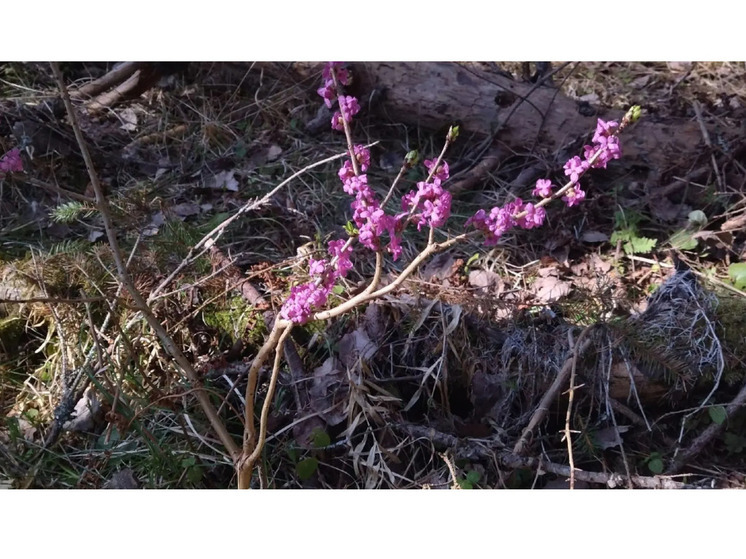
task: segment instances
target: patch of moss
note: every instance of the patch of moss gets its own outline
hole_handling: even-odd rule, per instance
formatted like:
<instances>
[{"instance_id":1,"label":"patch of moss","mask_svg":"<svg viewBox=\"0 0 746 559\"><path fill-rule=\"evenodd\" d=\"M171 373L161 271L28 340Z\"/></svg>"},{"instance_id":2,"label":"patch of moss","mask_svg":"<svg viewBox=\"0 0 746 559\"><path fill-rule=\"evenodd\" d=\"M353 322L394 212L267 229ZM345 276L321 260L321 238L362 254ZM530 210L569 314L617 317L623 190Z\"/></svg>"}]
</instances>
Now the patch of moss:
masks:
<instances>
[{"instance_id":1,"label":"patch of moss","mask_svg":"<svg viewBox=\"0 0 746 559\"><path fill-rule=\"evenodd\" d=\"M251 321L256 319L255 314L247 301L240 296L235 296L224 301L218 302L208 305L202 314L203 320L206 325L219 331L223 336L227 336L232 342L242 338L247 330Z\"/></svg>"}]
</instances>

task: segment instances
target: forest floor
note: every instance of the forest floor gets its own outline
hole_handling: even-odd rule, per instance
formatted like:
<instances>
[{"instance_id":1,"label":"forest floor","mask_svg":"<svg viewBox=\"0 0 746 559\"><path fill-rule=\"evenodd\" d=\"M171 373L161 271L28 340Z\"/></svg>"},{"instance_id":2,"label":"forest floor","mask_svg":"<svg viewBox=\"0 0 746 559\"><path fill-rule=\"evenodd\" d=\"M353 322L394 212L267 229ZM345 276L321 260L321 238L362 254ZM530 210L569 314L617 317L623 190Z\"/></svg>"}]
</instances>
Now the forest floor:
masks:
<instances>
[{"instance_id":1,"label":"forest floor","mask_svg":"<svg viewBox=\"0 0 746 559\"><path fill-rule=\"evenodd\" d=\"M579 206L550 205L543 228L511 231L493 248L470 240L430 259L398 289L341 317L296 327L284 347L284 360L268 418L268 436L252 486L276 488L539 488L584 487L743 487L746 482L746 262L746 83L744 63L584 63L566 66L551 80L561 93L589 107L643 107L643 117L660 123L684 118L740 133L738 143L702 134L702 159L688 168L665 168L650 182L623 158L589 178L588 198ZM112 220L134 284L194 367L232 437L241 440L247 371L292 285L308 279L307 257L343 235L352 210L337 175L341 159L305 170L307 166L346 151L344 134L311 126L322 103L316 92L322 80L292 82L243 64L156 64L153 80L130 97L74 97L83 132L110 205ZM117 278L114 260L86 168L48 65L7 63L0 66L0 156L18 147L23 169L0 174L0 487L91 488L225 488L237 485L232 458L214 434L195 396L196 385L181 375ZM384 194L409 150L428 160L440 154L444 135L362 110L352 132L360 143L376 142L369 177ZM453 235L477 209L508 202L515 178L541 160L541 145L502 161L479 186L454 198L452 218L439 234ZM332 296L332 305L360 290L375 268L374 253L357 246L354 269ZM408 231L399 261L386 260L382 282L388 282L423 249L428 234ZM113 64L62 64L65 79L73 91L112 71ZM191 251L210 231L300 171L262 206L245 212L193 259ZM444 157L455 170L474 151L476 142L465 134ZM499 63L516 80L532 80L535 64ZM401 194L426 177L421 164L405 173ZM261 371L256 401L266 397L270 370ZM572 369L568 384L553 387L553 380Z\"/></svg>"}]
</instances>

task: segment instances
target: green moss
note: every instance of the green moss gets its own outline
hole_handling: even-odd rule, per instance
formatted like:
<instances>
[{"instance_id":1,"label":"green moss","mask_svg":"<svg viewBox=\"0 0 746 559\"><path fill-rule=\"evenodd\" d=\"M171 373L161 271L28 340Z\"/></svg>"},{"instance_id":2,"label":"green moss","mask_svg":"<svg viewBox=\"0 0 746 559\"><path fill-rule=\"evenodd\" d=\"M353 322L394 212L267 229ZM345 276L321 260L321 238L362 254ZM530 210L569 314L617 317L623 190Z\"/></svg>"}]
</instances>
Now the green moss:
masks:
<instances>
[{"instance_id":1,"label":"green moss","mask_svg":"<svg viewBox=\"0 0 746 559\"><path fill-rule=\"evenodd\" d=\"M223 335L229 337L231 341L243 338L244 334L247 330L251 321L256 319L251 306L240 296L236 296L226 300L225 302L217 302L210 305L202 312L204 324L217 330Z\"/></svg>"}]
</instances>

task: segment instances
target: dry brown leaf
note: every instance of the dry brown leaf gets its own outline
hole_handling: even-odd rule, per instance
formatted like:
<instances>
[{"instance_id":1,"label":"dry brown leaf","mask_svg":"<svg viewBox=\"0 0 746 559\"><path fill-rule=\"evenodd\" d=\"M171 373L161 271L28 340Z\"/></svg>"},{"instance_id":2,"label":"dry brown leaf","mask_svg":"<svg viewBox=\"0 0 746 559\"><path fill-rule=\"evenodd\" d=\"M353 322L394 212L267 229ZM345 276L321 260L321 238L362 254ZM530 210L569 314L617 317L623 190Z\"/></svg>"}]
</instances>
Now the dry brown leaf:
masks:
<instances>
[{"instance_id":1,"label":"dry brown leaf","mask_svg":"<svg viewBox=\"0 0 746 559\"><path fill-rule=\"evenodd\" d=\"M582 241L591 243L592 242L605 242L609 240L609 236L607 234L597 231L587 231L582 234L581 239Z\"/></svg>"},{"instance_id":2,"label":"dry brown leaf","mask_svg":"<svg viewBox=\"0 0 746 559\"><path fill-rule=\"evenodd\" d=\"M504 284L499 275L493 272L486 270L473 270L469 272L468 281L470 286L477 287L480 292L485 294L492 290L488 288L496 287L495 291L499 294L504 289Z\"/></svg>"},{"instance_id":3,"label":"dry brown leaf","mask_svg":"<svg viewBox=\"0 0 746 559\"><path fill-rule=\"evenodd\" d=\"M337 425L346 419L344 404L348 391L346 385L346 376L338 359L329 356L322 365L314 370L312 385L309 391L311 408L320 414L326 423L330 425Z\"/></svg>"},{"instance_id":4,"label":"dry brown leaf","mask_svg":"<svg viewBox=\"0 0 746 559\"><path fill-rule=\"evenodd\" d=\"M540 303L548 303L556 301L569 293L571 287L570 283L561 280L555 276L548 276L537 279L532 285L532 289Z\"/></svg>"},{"instance_id":5,"label":"dry brown leaf","mask_svg":"<svg viewBox=\"0 0 746 559\"><path fill-rule=\"evenodd\" d=\"M378 345L371 340L364 328L360 327L354 331L344 335L339 343L339 357L343 364L348 368L353 368L360 360L366 361L372 358L378 349Z\"/></svg>"}]
</instances>

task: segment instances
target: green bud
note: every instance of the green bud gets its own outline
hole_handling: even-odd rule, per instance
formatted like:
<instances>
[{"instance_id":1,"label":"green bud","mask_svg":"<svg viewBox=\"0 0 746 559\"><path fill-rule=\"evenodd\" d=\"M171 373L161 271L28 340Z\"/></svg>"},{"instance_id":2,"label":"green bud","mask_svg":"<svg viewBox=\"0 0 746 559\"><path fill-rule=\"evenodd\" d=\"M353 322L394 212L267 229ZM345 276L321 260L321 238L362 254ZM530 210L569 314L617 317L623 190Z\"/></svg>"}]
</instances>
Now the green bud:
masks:
<instances>
[{"instance_id":1,"label":"green bud","mask_svg":"<svg viewBox=\"0 0 746 559\"><path fill-rule=\"evenodd\" d=\"M636 122L640 118L641 114L641 108L639 105L635 105L630 108L625 116L625 120L631 123Z\"/></svg>"},{"instance_id":2,"label":"green bud","mask_svg":"<svg viewBox=\"0 0 746 559\"><path fill-rule=\"evenodd\" d=\"M449 129L447 137L447 141L450 142L454 142L457 138L459 134L459 126L451 126Z\"/></svg>"},{"instance_id":3,"label":"green bud","mask_svg":"<svg viewBox=\"0 0 746 559\"><path fill-rule=\"evenodd\" d=\"M408 167L412 167L418 163L419 159L419 155L417 150L412 150L406 154L405 159L405 163Z\"/></svg>"},{"instance_id":4,"label":"green bud","mask_svg":"<svg viewBox=\"0 0 746 559\"><path fill-rule=\"evenodd\" d=\"M345 225L344 227L345 231L350 237L354 237L358 235L358 231L352 221L348 221Z\"/></svg>"}]
</instances>

